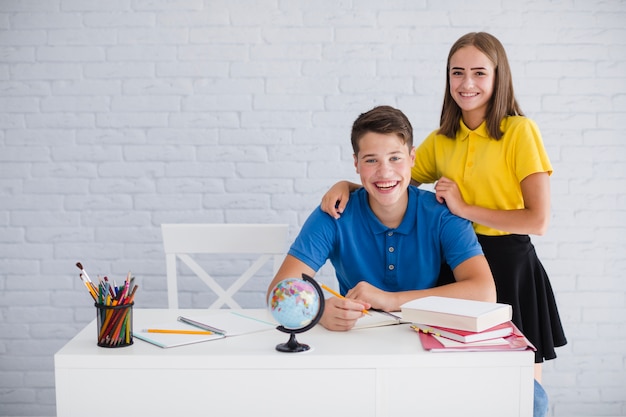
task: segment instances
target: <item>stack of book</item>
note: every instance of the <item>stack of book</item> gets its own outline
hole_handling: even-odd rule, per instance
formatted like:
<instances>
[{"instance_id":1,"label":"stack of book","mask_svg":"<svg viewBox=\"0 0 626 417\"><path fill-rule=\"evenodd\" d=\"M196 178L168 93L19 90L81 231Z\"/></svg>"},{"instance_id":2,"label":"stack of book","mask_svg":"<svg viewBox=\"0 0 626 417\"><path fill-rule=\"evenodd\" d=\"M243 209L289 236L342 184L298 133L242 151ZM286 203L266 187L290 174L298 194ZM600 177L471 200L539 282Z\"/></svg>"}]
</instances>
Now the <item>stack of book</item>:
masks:
<instances>
[{"instance_id":1,"label":"stack of book","mask_svg":"<svg viewBox=\"0 0 626 417\"><path fill-rule=\"evenodd\" d=\"M507 304L485 302L452 298L431 296L411 301L402 306L402 321L412 323L411 328L418 332L422 344L425 349L436 352L502 350L536 350L533 346L512 322L512 307Z\"/></svg>"}]
</instances>

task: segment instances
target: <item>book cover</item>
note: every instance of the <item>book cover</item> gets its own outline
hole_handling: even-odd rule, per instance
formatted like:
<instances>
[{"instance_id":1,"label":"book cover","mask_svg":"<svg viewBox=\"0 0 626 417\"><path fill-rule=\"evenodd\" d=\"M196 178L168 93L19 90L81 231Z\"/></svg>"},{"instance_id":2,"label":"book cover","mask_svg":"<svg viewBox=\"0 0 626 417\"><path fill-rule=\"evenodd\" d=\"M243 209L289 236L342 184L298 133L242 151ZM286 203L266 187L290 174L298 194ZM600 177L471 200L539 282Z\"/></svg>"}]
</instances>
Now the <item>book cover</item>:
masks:
<instances>
[{"instance_id":1,"label":"book cover","mask_svg":"<svg viewBox=\"0 0 626 417\"><path fill-rule=\"evenodd\" d=\"M474 342L505 337L513 333L512 322L506 322L488 329L481 332L474 332L420 324L414 323L414 328L424 332L425 333L431 333L437 336L441 336L445 338L464 343Z\"/></svg>"},{"instance_id":2,"label":"book cover","mask_svg":"<svg viewBox=\"0 0 626 417\"><path fill-rule=\"evenodd\" d=\"M480 332L500 324L512 320L512 307L507 304L434 296L430 296L410 301L401 306L403 320L414 323L420 323L429 325L475 332Z\"/></svg>"},{"instance_id":3,"label":"book cover","mask_svg":"<svg viewBox=\"0 0 626 417\"><path fill-rule=\"evenodd\" d=\"M424 349L433 352L454 352L463 351L467 352L478 351L515 351L528 350L536 351L536 349L513 323L513 333L506 337L502 338L481 341L468 343L463 343L436 336L431 333L427 333L414 329L419 335L420 341Z\"/></svg>"}]
</instances>

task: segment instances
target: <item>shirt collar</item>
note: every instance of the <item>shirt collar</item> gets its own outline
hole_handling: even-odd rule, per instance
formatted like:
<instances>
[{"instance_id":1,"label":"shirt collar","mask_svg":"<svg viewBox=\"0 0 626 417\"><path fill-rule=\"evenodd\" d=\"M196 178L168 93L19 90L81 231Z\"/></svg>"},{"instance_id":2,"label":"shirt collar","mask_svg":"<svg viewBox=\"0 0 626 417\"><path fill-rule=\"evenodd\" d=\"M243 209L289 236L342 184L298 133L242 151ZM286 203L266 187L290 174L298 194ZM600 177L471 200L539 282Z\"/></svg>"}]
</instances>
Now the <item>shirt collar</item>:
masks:
<instances>
[{"instance_id":1,"label":"shirt collar","mask_svg":"<svg viewBox=\"0 0 626 417\"><path fill-rule=\"evenodd\" d=\"M457 133L456 138L459 140L465 140L469 137L470 133L476 134L485 138L490 138L489 133L487 127L486 121L483 121L476 129L472 130L467 127L464 123L462 119L460 119L460 127Z\"/></svg>"},{"instance_id":2,"label":"shirt collar","mask_svg":"<svg viewBox=\"0 0 626 417\"><path fill-rule=\"evenodd\" d=\"M385 233L390 230L407 236L416 224L417 202L417 188L413 186L408 186L408 199L406 212L400 225L395 229L391 229L380 222L380 221L373 212L370 207L367 199L368 195L364 188L359 189L358 197L368 218L368 222L371 229L372 233L377 234Z\"/></svg>"}]
</instances>

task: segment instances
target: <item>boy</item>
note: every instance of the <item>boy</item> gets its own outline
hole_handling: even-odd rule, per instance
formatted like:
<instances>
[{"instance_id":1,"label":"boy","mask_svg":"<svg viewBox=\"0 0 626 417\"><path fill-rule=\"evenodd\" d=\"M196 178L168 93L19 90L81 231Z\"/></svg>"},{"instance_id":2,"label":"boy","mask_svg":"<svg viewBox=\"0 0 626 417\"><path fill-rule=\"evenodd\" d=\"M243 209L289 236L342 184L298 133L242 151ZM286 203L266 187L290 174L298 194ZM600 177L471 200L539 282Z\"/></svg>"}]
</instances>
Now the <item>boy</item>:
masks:
<instances>
[{"instance_id":1,"label":"boy","mask_svg":"<svg viewBox=\"0 0 626 417\"><path fill-rule=\"evenodd\" d=\"M355 166L364 187L353 192L341 218L336 220L321 211L319 207L309 216L268 289L285 278L301 277L303 273L312 276L329 259L335 269L341 293L347 298L332 297L328 299L320 323L329 330L350 330L363 314L361 310L373 308L389 311L398 311L401 305L413 299L434 295L496 302L496 293L493 278L470 222L453 215L447 208L436 201L434 194L409 185L415 156L411 123L402 112L389 106L379 106L359 116L353 124L351 137ZM436 283L442 262L448 263L453 271L456 282L436 287Z\"/></svg>"}]
</instances>

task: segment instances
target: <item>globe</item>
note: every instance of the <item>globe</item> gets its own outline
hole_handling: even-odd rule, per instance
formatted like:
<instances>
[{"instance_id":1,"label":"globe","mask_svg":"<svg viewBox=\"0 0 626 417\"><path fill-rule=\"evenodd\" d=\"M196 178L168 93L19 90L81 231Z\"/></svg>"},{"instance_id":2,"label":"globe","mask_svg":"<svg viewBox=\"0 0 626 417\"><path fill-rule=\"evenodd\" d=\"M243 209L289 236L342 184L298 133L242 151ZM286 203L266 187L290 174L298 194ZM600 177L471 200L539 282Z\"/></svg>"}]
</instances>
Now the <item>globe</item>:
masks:
<instances>
[{"instance_id":1,"label":"globe","mask_svg":"<svg viewBox=\"0 0 626 417\"><path fill-rule=\"evenodd\" d=\"M274 318L283 326L287 329L300 329L309 325L315 318L319 310L319 296L314 286L310 283L302 279L296 278L289 278L279 282L272 290L269 307Z\"/></svg>"},{"instance_id":2,"label":"globe","mask_svg":"<svg viewBox=\"0 0 626 417\"><path fill-rule=\"evenodd\" d=\"M310 346L297 342L295 334L307 331L319 322L324 308L324 300L322 290L313 278L303 274L302 278L287 278L277 283L271 291L268 303L268 307L273 317L280 325L277 329L290 334L289 342L277 345L276 349L282 352L299 352L309 350Z\"/></svg>"}]
</instances>

